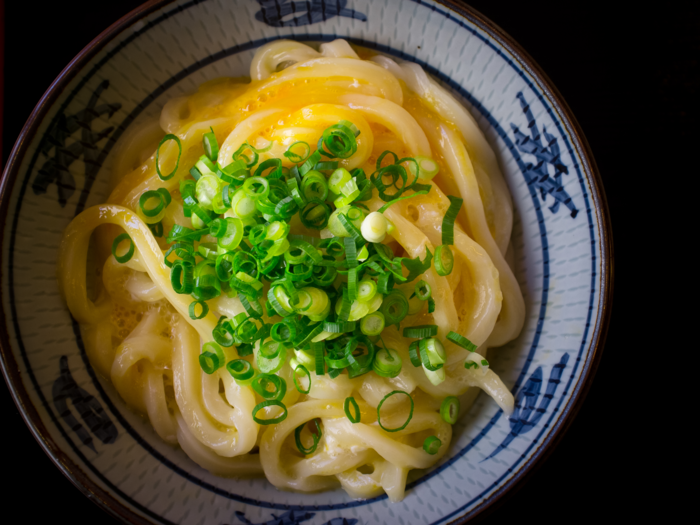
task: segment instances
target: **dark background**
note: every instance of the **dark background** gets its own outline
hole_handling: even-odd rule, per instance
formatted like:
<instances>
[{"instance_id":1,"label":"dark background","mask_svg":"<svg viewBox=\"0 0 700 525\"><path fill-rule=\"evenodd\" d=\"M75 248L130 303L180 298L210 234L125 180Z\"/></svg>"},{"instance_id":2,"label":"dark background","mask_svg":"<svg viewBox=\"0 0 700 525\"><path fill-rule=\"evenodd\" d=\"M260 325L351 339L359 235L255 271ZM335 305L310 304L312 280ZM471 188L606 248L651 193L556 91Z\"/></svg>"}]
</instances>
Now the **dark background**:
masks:
<instances>
[{"instance_id":1,"label":"dark background","mask_svg":"<svg viewBox=\"0 0 700 525\"><path fill-rule=\"evenodd\" d=\"M604 510L608 518L631 518L630 508L649 508L640 491L642 480L637 446L630 433L645 394L634 387L634 331L641 327L628 324L632 313L645 305L637 300L639 285L636 275L640 221L647 209L638 189L656 177L675 176L680 165L679 153L697 139L700 41L700 15L697 4L667 3L653 11L644 11L639 3L634 11L612 11L613 2L596 6L590 3L551 1L508 3L478 0L469 3L511 35L541 66L573 111L590 144L603 179L614 230L616 275L612 321L599 369L584 404L558 446L518 488L482 517L483 523L514 522L528 516L546 524L565 521L596 521ZM106 2L69 0L42 4L40 9L32 2L12 1L5 5L4 30L5 47L2 158L3 164L32 109L57 75L82 48L111 24L141 3L133 0ZM47 522L69 510L73 524L114 522L108 515L91 503L59 472L30 435L4 384L0 388L0 411L3 415L0 449L4 452L5 476L15 457L20 460L11 471L13 485L4 489L3 498L33 522Z\"/></svg>"}]
</instances>

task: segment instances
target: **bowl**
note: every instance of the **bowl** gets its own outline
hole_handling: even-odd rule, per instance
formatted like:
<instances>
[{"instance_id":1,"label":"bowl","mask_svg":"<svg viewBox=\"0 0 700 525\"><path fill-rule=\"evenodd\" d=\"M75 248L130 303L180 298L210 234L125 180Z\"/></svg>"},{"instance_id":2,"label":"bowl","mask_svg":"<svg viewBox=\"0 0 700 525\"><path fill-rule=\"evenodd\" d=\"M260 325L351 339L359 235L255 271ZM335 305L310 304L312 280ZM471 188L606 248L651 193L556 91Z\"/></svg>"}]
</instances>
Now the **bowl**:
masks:
<instances>
[{"instance_id":1,"label":"bowl","mask_svg":"<svg viewBox=\"0 0 700 525\"><path fill-rule=\"evenodd\" d=\"M38 441L61 470L90 497L127 522L184 523L351 523L425 523L462 522L483 511L513 486L549 449L567 425L596 368L608 319L611 284L610 228L599 176L582 134L561 97L518 46L490 22L462 4L388 0L297 3L281 0L151 2L111 27L77 57L44 96L22 132L3 173L0 213L3 219L2 298L4 329L0 337L3 372L19 408ZM215 77L246 75L255 48L278 37L318 43L340 38L387 55L418 63L467 105L496 152L514 201L514 256L516 274L526 301L526 324L518 339L493 352L492 365L516 397L516 410L510 418L482 394L457 426L449 453L431 470L412 473L404 501L392 505L385 496L355 501L341 491L307 495L276 491L265 479L239 480L216 478L193 463L183 452L166 446L143 419L129 410L110 384L98 378L86 357L78 329L60 297L53 269L62 230L79 211L106 199L108 173L102 168L119 137L132 125L158 114L165 102Z\"/></svg>"}]
</instances>

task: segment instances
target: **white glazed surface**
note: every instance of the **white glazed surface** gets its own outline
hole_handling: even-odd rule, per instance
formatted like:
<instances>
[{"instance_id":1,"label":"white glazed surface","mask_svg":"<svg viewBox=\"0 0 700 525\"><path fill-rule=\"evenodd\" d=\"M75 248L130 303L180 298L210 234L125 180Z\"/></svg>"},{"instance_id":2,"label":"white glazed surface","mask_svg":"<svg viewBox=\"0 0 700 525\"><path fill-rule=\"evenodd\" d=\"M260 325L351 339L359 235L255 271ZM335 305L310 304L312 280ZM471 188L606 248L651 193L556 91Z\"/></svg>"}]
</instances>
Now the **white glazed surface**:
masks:
<instances>
[{"instance_id":1,"label":"white glazed surface","mask_svg":"<svg viewBox=\"0 0 700 525\"><path fill-rule=\"evenodd\" d=\"M174 523L267 523L276 516L291 524L360 523L444 523L469 514L515 478L555 428L567 410L592 357L592 340L601 315L601 217L591 197L594 191L566 122L522 64L486 32L447 7L427 1L363 0L327 2L324 22L321 11L312 13L321 20L310 24L306 14L287 15L282 24L299 15L299 25L274 26L275 0L206 0L172 2L114 36L72 79L42 120L21 162L4 226L2 253L2 301L13 355L25 390L52 440L85 475L133 512L153 522ZM161 442L148 423L128 409L109 383L97 379L76 336L77 330L59 294L54 269L61 232L80 209L106 200L109 169L100 167L92 187L86 186L86 169L103 164L119 135L131 124L158 114L167 99L191 92L202 82L216 77L246 75L255 48L271 39L330 40L338 37L420 65L454 91L471 111L497 154L516 207L513 240L516 273L528 309L521 337L488 355L493 367L516 396L517 411L510 419L482 393L468 414L456 426L449 453L434 470L411 474L406 499L393 505L384 497L355 502L342 491L308 495L277 491L265 479L241 480L218 478L198 467L184 453ZM94 92L108 81L94 107L100 115L89 124L95 133L114 128L67 166L77 189L61 204L57 180L50 180L42 194L39 182L58 150L44 139L62 115L69 118L89 106ZM61 374L61 356L78 388L95 397L104 429L93 432L71 403L67 407L83 428L79 434L56 402L53 389ZM543 164L534 184L532 167L540 161L524 146L520 148L514 126L527 135L532 131L521 98L533 116L547 153L554 154L552 139L560 149L560 160ZM541 195L540 188L560 188L571 200L556 207L552 194ZM86 140L81 127L62 142L65 149ZM554 179L556 162L569 171Z\"/></svg>"}]
</instances>

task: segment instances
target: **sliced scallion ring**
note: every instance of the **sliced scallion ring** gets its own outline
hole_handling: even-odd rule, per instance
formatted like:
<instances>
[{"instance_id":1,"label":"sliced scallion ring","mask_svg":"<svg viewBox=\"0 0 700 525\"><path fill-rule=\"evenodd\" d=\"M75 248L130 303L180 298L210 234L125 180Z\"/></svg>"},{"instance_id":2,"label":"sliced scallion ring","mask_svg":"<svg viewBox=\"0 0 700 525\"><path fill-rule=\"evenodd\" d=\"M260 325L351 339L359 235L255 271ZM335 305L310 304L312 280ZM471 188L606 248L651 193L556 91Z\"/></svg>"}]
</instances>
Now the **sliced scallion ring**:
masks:
<instances>
[{"instance_id":1,"label":"sliced scallion ring","mask_svg":"<svg viewBox=\"0 0 700 525\"><path fill-rule=\"evenodd\" d=\"M232 377L237 381L245 381L252 378L255 374L255 371L250 362L243 359L235 359L226 364L226 368Z\"/></svg>"},{"instance_id":2,"label":"sliced scallion ring","mask_svg":"<svg viewBox=\"0 0 700 525\"><path fill-rule=\"evenodd\" d=\"M295 441L298 449L304 456L314 453L322 436L322 431L319 423L317 419L316 419L301 425L295 429ZM314 425L315 429L310 432L312 436L313 442L312 446L308 447L304 447L301 441L301 433L303 430L310 422Z\"/></svg>"},{"instance_id":3,"label":"sliced scallion ring","mask_svg":"<svg viewBox=\"0 0 700 525\"><path fill-rule=\"evenodd\" d=\"M283 421L287 418L288 412L286 407L281 401L277 400L266 400L255 406L252 413L253 419L256 423L263 425L277 424ZM265 419L258 418L257 415L260 411L266 408L271 406L275 406L279 407L284 411L281 415L275 418Z\"/></svg>"},{"instance_id":4,"label":"sliced scallion ring","mask_svg":"<svg viewBox=\"0 0 700 525\"><path fill-rule=\"evenodd\" d=\"M190 303L189 308L189 314L190 318L194 320L198 320L206 317L209 311L209 307L206 301L201 300L197 300ZM200 308L200 312L198 315L196 312L198 305Z\"/></svg>"},{"instance_id":5,"label":"sliced scallion ring","mask_svg":"<svg viewBox=\"0 0 700 525\"><path fill-rule=\"evenodd\" d=\"M441 276L448 276L452 271L454 263L454 257L449 245L439 245L435 251L434 261L436 272Z\"/></svg>"},{"instance_id":6,"label":"sliced scallion ring","mask_svg":"<svg viewBox=\"0 0 700 525\"><path fill-rule=\"evenodd\" d=\"M311 376L309 371L305 365L299 364L294 369L294 373L293 378L295 386L298 391L303 394L309 394L311 386ZM305 390L301 388L298 382L298 377L299 372L306 376L308 380L308 386Z\"/></svg>"},{"instance_id":7,"label":"sliced scallion ring","mask_svg":"<svg viewBox=\"0 0 700 525\"><path fill-rule=\"evenodd\" d=\"M396 432L404 429L408 425L411 420L413 416L414 406L414 402L410 394L404 391L399 390L395 390L386 395L380 402L377 407L377 421L379 425L384 431L389 432ZM410 403L410 411L406 420L402 425L396 428L391 429L387 428L382 424L381 419L381 415L380 411L382 406L387 399L395 395L402 395L408 396Z\"/></svg>"},{"instance_id":8,"label":"sliced scallion ring","mask_svg":"<svg viewBox=\"0 0 700 525\"><path fill-rule=\"evenodd\" d=\"M430 436L425 439L423 446L424 451L431 455L435 455L438 451L442 443L440 439L435 436Z\"/></svg>"},{"instance_id":9,"label":"sliced scallion ring","mask_svg":"<svg viewBox=\"0 0 700 525\"><path fill-rule=\"evenodd\" d=\"M448 396L442 401L440 409L440 414L443 420L448 423L452 425L456 423L460 408L460 403L458 398L454 396Z\"/></svg>"},{"instance_id":10,"label":"sliced scallion ring","mask_svg":"<svg viewBox=\"0 0 700 525\"><path fill-rule=\"evenodd\" d=\"M199 357L200 366L205 373L210 375L220 368L224 365L225 357L223 350L220 345L214 342L206 342L202 348L202 352Z\"/></svg>"},{"instance_id":11,"label":"sliced scallion ring","mask_svg":"<svg viewBox=\"0 0 700 525\"><path fill-rule=\"evenodd\" d=\"M347 417L353 424L361 422L361 412L357 403L354 397L349 397L345 399L344 406L344 411ZM353 410L351 412L351 406Z\"/></svg>"},{"instance_id":12,"label":"sliced scallion ring","mask_svg":"<svg viewBox=\"0 0 700 525\"><path fill-rule=\"evenodd\" d=\"M119 263L125 263L129 261L133 256L135 252L135 244L131 238L127 233L122 233L115 238L112 247L112 254ZM126 252L122 255L118 255L117 252L120 244L127 239L129 243L129 247Z\"/></svg>"},{"instance_id":13,"label":"sliced scallion ring","mask_svg":"<svg viewBox=\"0 0 700 525\"><path fill-rule=\"evenodd\" d=\"M156 170L158 177L162 180L168 180L172 178L178 170L180 158L182 153L182 147L180 139L176 135L172 134L166 134L160 142L156 151L156 159L155 164ZM160 170L159 161L159 154L161 146L165 143L172 140L175 141L178 147L178 155L175 167L168 175L163 175Z\"/></svg>"}]
</instances>

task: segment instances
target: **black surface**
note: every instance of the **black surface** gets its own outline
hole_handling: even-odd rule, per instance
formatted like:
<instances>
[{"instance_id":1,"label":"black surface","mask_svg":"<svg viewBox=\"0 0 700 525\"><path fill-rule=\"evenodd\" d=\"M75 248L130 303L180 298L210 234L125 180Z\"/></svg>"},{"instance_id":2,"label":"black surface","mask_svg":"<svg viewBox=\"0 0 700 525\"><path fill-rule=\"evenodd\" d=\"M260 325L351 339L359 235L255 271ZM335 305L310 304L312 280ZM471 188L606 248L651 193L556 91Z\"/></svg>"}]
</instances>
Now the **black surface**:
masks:
<instances>
[{"instance_id":1,"label":"black surface","mask_svg":"<svg viewBox=\"0 0 700 525\"><path fill-rule=\"evenodd\" d=\"M579 522L599 520L601 509L623 509L634 502L625 495L637 480L635 451L627 435L631 417L622 405L631 403L624 392L634 377L630 377L629 311L636 309L632 297L635 287L631 275L634 235L639 207L635 189L651 177L647 154L672 146L677 152L697 138L700 37L700 15L676 4L673 11L615 13L602 6L556 2L520 3L506 7L496 2L476 1L471 4L514 37L540 65L569 104L590 143L604 181L615 233L616 279L612 324L599 370L585 403L558 447L517 492L506 497L498 507L482 519L483 523L511 522L534 516L542 523L556 523L572 511ZM11 2L6 7L5 98L3 164L25 120L45 90L70 60L102 30L140 3L135 1L95 2L73 0L42 5L40 10L31 2ZM0 442L6 457L4 481L15 458L21 459L11 471L12 485L3 491L4 500L23 510L29 522L48 522L67 511L73 523L110 523L111 518L85 498L44 455L23 422L5 386L0 387L0 409L4 417ZM663 152L663 173L669 173L678 157L672 150Z\"/></svg>"}]
</instances>

